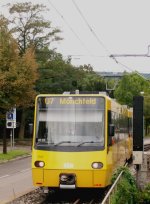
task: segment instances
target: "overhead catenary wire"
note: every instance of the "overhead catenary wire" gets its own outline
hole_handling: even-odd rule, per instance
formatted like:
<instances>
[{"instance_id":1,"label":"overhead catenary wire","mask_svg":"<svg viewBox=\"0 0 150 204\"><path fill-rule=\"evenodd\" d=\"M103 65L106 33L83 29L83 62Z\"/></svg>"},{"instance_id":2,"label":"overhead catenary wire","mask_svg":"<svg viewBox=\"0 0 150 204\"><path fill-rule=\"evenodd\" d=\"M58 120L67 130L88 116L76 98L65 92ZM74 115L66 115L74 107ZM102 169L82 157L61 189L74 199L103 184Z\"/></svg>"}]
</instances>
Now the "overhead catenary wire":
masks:
<instances>
[{"instance_id":1,"label":"overhead catenary wire","mask_svg":"<svg viewBox=\"0 0 150 204\"><path fill-rule=\"evenodd\" d=\"M107 52L109 56L108 57L112 56L111 55L111 52L107 49L103 42L101 41L96 33L88 22L84 15L83 14L83 13L80 9L75 1L76 0L72 0L73 3L75 7L79 13L89 29L92 33L100 45L101 46L103 47L106 52ZM117 61L115 57L111 57L111 59L112 59L118 64L119 64L118 59Z\"/></svg>"},{"instance_id":2,"label":"overhead catenary wire","mask_svg":"<svg viewBox=\"0 0 150 204\"><path fill-rule=\"evenodd\" d=\"M149 80L146 78L141 74L137 71L135 70L134 72L142 78L147 81ZM117 62L124 67L132 72L133 72L133 70L127 66L121 63L121 62Z\"/></svg>"},{"instance_id":3,"label":"overhead catenary wire","mask_svg":"<svg viewBox=\"0 0 150 204\"><path fill-rule=\"evenodd\" d=\"M60 16L67 26L72 32L80 42L85 49L89 52L91 57L94 56L94 55L90 53L89 49L87 47L82 41L77 34L66 20L64 17L56 7L50 0L47 0L48 2L53 8L59 16ZM86 20L83 15L82 15L87 25L96 38L100 44L105 50L108 54L108 56L103 56L105 57L109 57L111 54L104 44L102 43L94 31ZM78 7L74 1L74 5L76 5L76 7L81 14L82 14L79 8ZM68 55L71 56L73 55ZM116 61L115 58L114 60Z\"/></svg>"},{"instance_id":4,"label":"overhead catenary wire","mask_svg":"<svg viewBox=\"0 0 150 204\"><path fill-rule=\"evenodd\" d=\"M80 14L84 21L88 27L89 29L92 33L99 43L105 50L109 55L111 54L109 50L108 50L104 44L99 38L91 26L86 19L83 14L74 0L72 0L73 3L76 8Z\"/></svg>"},{"instance_id":5,"label":"overhead catenary wire","mask_svg":"<svg viewBox=\"0 0 150 204\"><path fill-rule=\"evenodd\" d=\"M83 14L83 13L80 9L75 1L76 0L72 0L73 3L75 7L79 13L89 29L97 40L98 42L104 49L109 55L108 57L109 57L113 60L114 60L116 64L120 64L121 66L126 68L127 69L132 72L134 72L134 70L125 65L117 60L111 53L104 44L99 38L97 34L96 33L88 22L84 15ZM146 80L147 80L145 77L138 72L136 71L137 74Z\"/></svg>"},{"instance_id":6,"label":"overhead catenary wire","mask_svg":"<svg viewBox=\"0 0 150 204\"><path fill-rule=\"evenodd\" d=\"M92 33L99 43L105 50L108 54L108 56L102 56L104 57L108 57L112 59L112 60L116 62L115 63L119 64L123 67L132 72L134 72L134 70L125 65L117 60L111 53L104 44L99 38L98 36L92 28L86 19L83 14L74 0L71 1L74 3L74 4L76 8L84 20L86 24ZM64 17L56 7L50 0L48 0L49 4L53 7L59 16L60 16L67 26L72 32L80 42L84 48L85 48L87 52L88 50L88 54L89 52L91 57L95 56L93 55L92 55L87 47L83 42L78 35L73 29L70 25L66 20ZM136 71L137 74L146 80L148 79L144 78L145 77ZM69 55L67 56L71 56L73 55ZM82 56L81 54L80 56Z\"/></svg>"},{"instance_id":7,"label":"overhead catenary wire","mask_svg":"<svg viewBox=\"0 0 150 204\"><path fill-rule=\"evenodd\" d=\"M62 56L78 57L86 57L99 58L108 58L108 56L106 55L92 55L78 54L66 54Z\"/></svg>"},{"instance_id":8,"label":"overhead catenary wire","mask_svg":"<svg viewBox=\"0 0 150 204\"><path fill-rule=\"evenodd\" d=\"M92 54L85 44L80 38L78 35L70 25L64 17L56 7L50 0L47 0L48 2L51 6L61 18L65 23L67 26L75 36L80 42L83 48L86 49L87 53L88 52L91 56Z\"/></svg>"}]
</instances>

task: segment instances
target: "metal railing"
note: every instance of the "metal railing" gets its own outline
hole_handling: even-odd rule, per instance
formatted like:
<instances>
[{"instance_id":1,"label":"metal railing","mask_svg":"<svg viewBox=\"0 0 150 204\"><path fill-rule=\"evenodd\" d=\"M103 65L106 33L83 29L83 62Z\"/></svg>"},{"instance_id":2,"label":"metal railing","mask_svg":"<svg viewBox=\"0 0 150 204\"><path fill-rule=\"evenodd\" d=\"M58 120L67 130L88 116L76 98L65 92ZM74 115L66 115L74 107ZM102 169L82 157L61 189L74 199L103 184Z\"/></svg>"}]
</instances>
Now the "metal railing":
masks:
<instances>
[{"instance_id":1,"label":"metal railing","mask_svg":"<svg viewBox=\"0 0 150 204\"><path fill-rule=\"evenodd\" d=\"M122 170L113 184L109 190L101 203L102 204L111 204L111 199L113 194L114 196L114 194L117 190L117 185L121 179L122 173L123 175L124 170ZM127 165L126 163L125 168Z\"/></svg>"}]
</instances>

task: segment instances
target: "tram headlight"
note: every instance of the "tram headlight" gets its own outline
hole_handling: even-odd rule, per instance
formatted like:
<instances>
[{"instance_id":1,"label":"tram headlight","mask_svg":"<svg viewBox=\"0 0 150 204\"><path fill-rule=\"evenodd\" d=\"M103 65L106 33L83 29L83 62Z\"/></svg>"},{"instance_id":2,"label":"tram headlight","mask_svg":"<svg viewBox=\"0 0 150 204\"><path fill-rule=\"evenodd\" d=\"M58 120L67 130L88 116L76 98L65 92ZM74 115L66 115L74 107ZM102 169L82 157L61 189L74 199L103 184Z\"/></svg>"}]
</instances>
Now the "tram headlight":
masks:
<instances>
[{"instance_id":1,"label":"tram headlight","mask_svg":"<svg viewBox=\"0 0 150 204\"><path fill-rule=\"evenodd\" d=\"M41 168L45 166L45 163L42 161L35 161L35 164L34 162L35 167L40 167Z\"/></svg>"},{"instance_id":2,"label":"tram headlight","mask_svg":"<svg viewBox=\"0 0 150 204\"><path fill-rule=\"evenodd\" d=\"M92 164L92 168L95 169L101 169L103 167L103 163L101 162L93 162Z\"/></svg>"}]
</instances>

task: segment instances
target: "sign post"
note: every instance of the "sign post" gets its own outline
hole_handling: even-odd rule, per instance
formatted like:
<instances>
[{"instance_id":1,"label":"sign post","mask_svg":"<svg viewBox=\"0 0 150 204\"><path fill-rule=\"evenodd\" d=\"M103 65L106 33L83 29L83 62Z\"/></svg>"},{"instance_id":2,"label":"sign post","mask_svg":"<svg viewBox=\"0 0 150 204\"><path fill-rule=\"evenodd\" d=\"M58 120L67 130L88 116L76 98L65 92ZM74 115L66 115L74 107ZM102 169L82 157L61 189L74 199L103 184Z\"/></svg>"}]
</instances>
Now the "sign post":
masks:
<instances>
[{"instance_id":1,"label":"sign post","mask_svg":"<svg viewBox=\"0 0 150 204\"><path fill-rule=\"evenodd\" d=\"M11 110L6 113L6 128L12 129L11 130L10 136L11 148L14 148L14 128L16 128L16 108L12 108Z\"/></svg>"},{"instance_id":2,"label":"sign post","mask_svg":"<svg viewBox=\"0 0 150 204\"><path fill-rule=\"evenodd\" d=\"M10 141L11 151L13 146L12 139L12 129L10 132Z\"/></svg>"}]
</instances>

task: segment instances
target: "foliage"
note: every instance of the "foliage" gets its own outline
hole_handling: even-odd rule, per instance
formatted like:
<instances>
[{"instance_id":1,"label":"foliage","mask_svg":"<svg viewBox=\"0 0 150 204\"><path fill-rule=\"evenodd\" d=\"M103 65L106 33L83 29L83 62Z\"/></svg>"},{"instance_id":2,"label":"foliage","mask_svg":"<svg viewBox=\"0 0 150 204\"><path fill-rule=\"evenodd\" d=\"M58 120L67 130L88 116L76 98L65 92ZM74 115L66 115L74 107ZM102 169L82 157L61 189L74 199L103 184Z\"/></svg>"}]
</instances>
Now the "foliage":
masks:
<instances>
[{"instance_id":1,"label":"foliage","mask_svg":"<svg viewBox=\"0 0 150 204\"><path fill-rule=\"evenodd\" d=\"M145 132L146 136L149 132L148 133L148 128L150 125L150 89L145 93L144 93L143 97L144 95L144 109L145 123Z\"/></svg>"},{"instance_id":2,"label":"foliage","mask_svg":"<svg viewBox=\"0 0 150 204\"><path fill-rule=\"evenodd\" d=\"M117 85L114 95L115 93L115 97L121 104L125 104L129 106L130 107L132 107L133 103L133 96L140 95L140 92L146 91L149 87L149 82L144 79L138 75L139 74L132 72L134 73L129 74L125 73L123 77L118 84L118 87Z\"/></svg>"},{"instance_id":3,"label":"foliage","mask_svg":"<svg viewBox=\"0 0 150 204\"><path fill-rule=\"evenodd\" d=\"M150 94L148 95L144 95L144 114L146 117L150 118Z\"/></svg>"},{"instance_id":4,"label":"foliage","mask_svg":"<svg viewBox=\"0 0 150 204\"><path fill-rule=\"evenodd\" d=\"M92 67L91 66L89 70L89 64L86 68L86 66L82 67L75 67L71 64L69 59L65 61L63 59L61 54L57 53L53 50L54 51L46 49L42 50L41 49L41 53L47 52L45 58L38 58L40 66L39 71L40 75L39 80L37 80L36 90L40 93L62 93L65 91L73 91L77 89L81 91L95 91L95 90L99 91L105 87L104 81L93 71Z\"/></svg>"},{"instance_id":5,"label":"foliage","mask_svg":"<svg viewBox=\"0 0 150 204\"><path fill-rule=\"evenodd\" d=\"M57 53L54 51L46 50L47 56L44 60L40 60L39 74L40 74L39 80L37 80L36 86L36 90L40 93L62 93L63 91L67 91L72 90L72 81L74 78L73 66L65 61L63 59L61 54ZM43 50L42 50L43 52L45 51Z\"/></svg>"},{"instance_id":6,"label":"foliage","mask_svg":"<svg viewBox=\"0 0 150 204\"><path fill-rule=\"evenodd\" d=\"M79 69L80 72L82 77L80 79L78 83L79 83L79 89L83 91L105 91L106 87L105 86L105 81L98 75L94 72L92 67L90 66L92 65L83 65L85 66L80 66Z\"/></svg>"},{"instance_id":7,"label":"foliage","mask_svg":"<svg viewBox=\"0 0 150 204\"><path fill-rule=\"evenodd\" d=\"M21 107L26 107L30 106L33 101L34 96L35 98L34 84L37 78L37 65L35 61L34 53L32 49L27 49L24 55L20 56L18 46L15 40L12 36L8 29L6 24L2 24L4 25L0 28L1 33L0 44L0 108L7 110L8 110L12 107L16 106ZM0 19L0 23L4 23L3 19Z\"/></svg>"},{"instance_id":8,"label":"foliage","mask_svg":"<svg viewBox=\"0 0 150 204\"><path fill-rule=\"evenodd\" d=\"M150 202L150 184L148 184L144 189L144 190L139 193L138 196L137 204L149 204Z\"/></svg>"},{"instance_id":9,"label":"foliage","mask_svg":"<svg viewBox=\"0 0 150 204\"><path fill-rule=\"evenodd\" d=\"M16 35L14 35L17 40L20 49L20 53L25 53L26 49L32 46L36 49L38 48L42 48L49 45L51 42L61 40L62 38L57 35L61 31L57 28L55 28L51 26L51 22L44 19L41 13L47 11L46 7L42 4L33 4L30 2L26 2L22 3L17 3L13 4L13 5L9 4L9 12L11 16L11 31Z\"/></svg>"},{"instance_id":10,"label":"foliage","mask_svg":"<svg viewBox=\"0 0 150 204\"><path fill-rule=\"evenodd\" d=\"M107 87L108 91L110 88L110 90L114 90L118 83L118 79L106 79Z\"/></svg>"},{"instance_id":11,"label":"foliage","mask_svg":"<svg viewBox=\"0 0 150 204\"><path fill-rule=\"evenodd\" d=\"M9 11L10 15L9 20L10 26L10 30L16 40L18 47L17 51L20 56L23 57L19 60L18 58L18 63L19 64L15 63L15 70L18 71L19 77L19 81L15 84L19 87L17 94L13 94L13 90L9 90L10 95L11 104L13 101L13 96L19 105L23 103L22 109L22 113L20 129L19 136L20 137L24 135L25 122L26 118L26 112L25 107L32 106L33 104L33 100L36 94L34 84L37 78L37 72L35 68L35 63L33 60L35 51L44 47L50 45L51 42L63 39L57 35L60 31L59 29L52 26L50 21L43 18L42 13L47 11L46 7L42 4L32 4L32 2L25 2L21 3L8 4ZM19 86L20 86L21 80L24 84L21 90ZM22 93L22 97L18 100L18 96ZM7 85L13 88L11 82ZM17 70L18 67L21 71ZM24 71L21 70L24 69ZM24 73L24 78L23 76Z\"/></svg>"},{"instance_id":12,"label":"foliage","mask_svg":"<svg viewBox=\"0 0 150 204\"><path fill-rule=\"evenodd\" d=\"M128 169L129 168L124 167L119 167L115 173L112 178L112 182L114 182L122 170L123 172L123 174L121 179L117 185L117 190L113 196L112 195L112 199L111 203L114 204L134 203L136 203L138 190L137 191L136 183L134 177L133 177Z\"/></svg>"},{"instance_id":13,"label":"foliage","mask_svg":"<svg viewBox=\"0 0 150 204\"><path fill-rule=\"evenodd\" d=\"M148 127L150 124L150 91L149 86L150 88L150 82L141 77L136 73L126 74L126 72L122 79L119 83L115 91L115 98L122 104L126 104L131 107L132 107L133 100L133 96L137 96L142 94L144 98L144 109L145 127L145 133L148 134Z\"/></svg>"}]
</instances>

